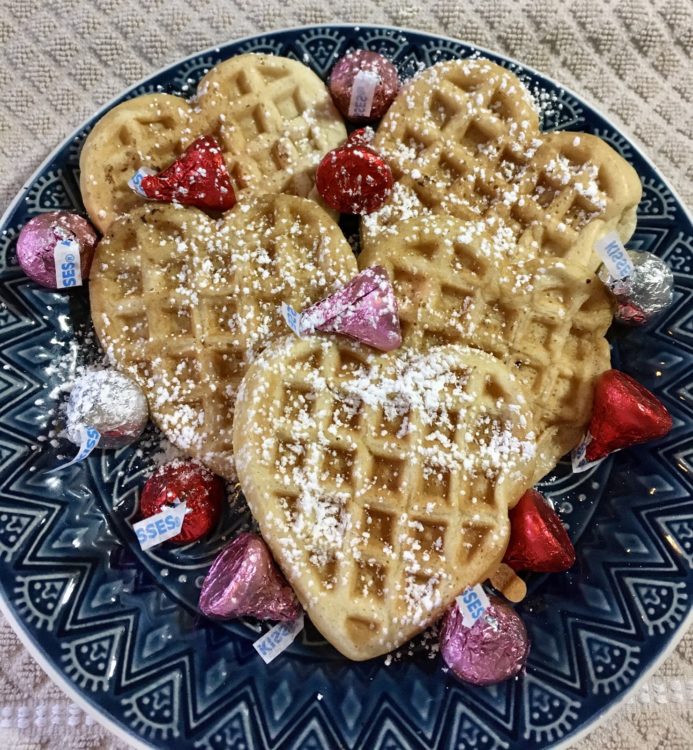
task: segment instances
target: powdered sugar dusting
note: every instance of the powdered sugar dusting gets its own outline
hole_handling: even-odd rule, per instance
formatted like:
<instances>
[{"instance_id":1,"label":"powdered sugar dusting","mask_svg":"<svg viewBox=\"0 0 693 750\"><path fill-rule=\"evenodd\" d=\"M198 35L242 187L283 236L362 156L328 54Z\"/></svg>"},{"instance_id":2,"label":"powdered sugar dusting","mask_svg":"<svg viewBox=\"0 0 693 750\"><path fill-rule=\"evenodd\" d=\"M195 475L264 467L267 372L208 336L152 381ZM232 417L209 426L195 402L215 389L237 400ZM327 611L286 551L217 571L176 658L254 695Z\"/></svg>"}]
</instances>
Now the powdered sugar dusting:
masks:
<instances>
[{"instance_id":1,"label":"powdered sugar dusting","mask_svg":"<svg viewBox=\"0 0 693 750\"><path fill-rule=\"evenodd\" d=\"M147 206L115 223L99 247L92 272L91 291L95 326L110 360L130 373L146 391L153 419L178 448L210 465L217 473L231 479L234 475L231 439L236 391L246 369L268 343L286 332L280 311L283 301L301 310L348 281L358 271L353 253L336 225L312 201L288 196L274 196L243 202L217 222L198 211L175 206Z\"/></svg>"},{"instance_id":2,"label":"powdered sugar dusting","mask_svg":"<svg viewBox=\"0 0 693 750\"><path fill-rule=\"evenodd\" d=\"M591 149L588 136L557 132L545 136L540 132L537 105L547 117L554 105L538 92L538 102L512 73L484 59L445 61L418 73L404 88L377 130L374 146L388 159L396 181L390 198L381 209L362 220L362 240L365 248L403 221L438 213L487 224L490 235L502 224L517 239L530 232L536 233L538 255L574 255L576 259L588 265L592 247L578 244L581 231L592 222L606 216L616 201L628 202L626 196L608 194L599 169L619 170L613 159ZM564 235L557 243L553 235Z\"/></svg>"},{"instance_id":3,"label":"powdered sugar dusting","mask_svg":"<svg viewBox=\"0 0 693 750\"><path fill-rule=\"evenodd\" d=\"M424 354L408 351L386 356L373 355L366 349L327 342L290 340L268 350L250 370L239 395L241 422L236 425L237 467L250 504L264 535L317 625L330 629L342 648L384 653L429 624L468 578L486 574L481 550L501 548L507 532L506 503L526 486L534 455L534 437L522 394L497 359L462 347L441 347ZM327 625L320 612L328 606L333 622ZM336 601L342 602L344 616L335 615Z\"/></svg>"}]
</instances>

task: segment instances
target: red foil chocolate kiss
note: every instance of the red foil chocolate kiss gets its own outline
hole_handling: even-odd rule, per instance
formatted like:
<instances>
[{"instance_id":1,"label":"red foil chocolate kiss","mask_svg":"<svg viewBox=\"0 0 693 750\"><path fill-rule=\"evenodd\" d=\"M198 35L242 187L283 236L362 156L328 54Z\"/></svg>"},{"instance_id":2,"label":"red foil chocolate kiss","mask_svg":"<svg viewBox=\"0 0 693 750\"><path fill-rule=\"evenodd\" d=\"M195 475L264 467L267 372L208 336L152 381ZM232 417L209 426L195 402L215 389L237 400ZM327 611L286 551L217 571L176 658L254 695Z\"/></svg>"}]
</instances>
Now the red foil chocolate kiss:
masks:
<instances>
[{"instance_id":1,"label":"red foil chocolate kiss","mask_svg":"<svg viewBox=\"0 0 693 750\"><path fill-rule=\"evenodd\" d=\"M516 571L525 570L536 572L561 572L571 568L575 561L575 551L571 541L557 514L538 491L530 489L523 495L518 503L509 513L511 528L510 540L503 561Z\"/></svg>"},{"instance_id":2,"label":"red foil chocolate kiss","mask_svg":"<svg viewBox=\"0 0 693 750\"><path fill-rule=\"evenodd\" d=\"M208 135L195 140L178 159L160 173L141 176L139 180L135 179L136 191L149 199L167 202L175 202L185 205L214 210L228 210L235 204L236 198L221 150L216 140Z\"/></svg>"},{"instance_id":3,"label":"red foil chocolate kiss","mask_svg":"<svg viewBox=\"0 0 693 750\"><path fill-rule=\"evenodd\" d=\"M186 502L187 510L180 533L168 541L182 544L196 541L208 533L216 524L220 516L224 499L224 485L222 480L200 464L194 461L175 460L159 468L146 482L141 493L140 502L140 514L142 518L147 518L158 513L168 506L172 507L182 502Z\"/></svg>"},{"instance_id":4,"label":"red foil chocolate kiss","mask_svg":"<svg viewBox=\"0 0 693 750\"><path fill-rule=\"evenodd\" d=\"M593 411L589 427L591 439L586 449L586 460L595 461L617 450L646 442L665 435L672 429L672 418L661 402L648 390L631 377L622 372L612 369L602 374L596 384L593 405Z\"/></svg>"},{"instance_id":5,"label":"red foil chocolate kiss","mask_svg":"<svg viewBox=\"0 0 693 750\"><path fill-rule=\"evenodd\" d=\"M351 141L327 153L320 163L316 171L316 187L323 200L332 208L342 213L359 214L373 213L383 205L391 193L393 184L393 176L390 168L381 156L373 149L356 141Z\"/></svg>"},{"instance_id":6,"label":"red foil chocolate kiss","mask_svg":"<svg viewBox=\"0 0 693 750\"><path fill-rule=\"evenodd\" d=\"M372 127L362 127L364 128L359 128L351 132L348 137L345 145L353 145L370 146L374 139L375 133Z\"/></svg>"}]
</instances>

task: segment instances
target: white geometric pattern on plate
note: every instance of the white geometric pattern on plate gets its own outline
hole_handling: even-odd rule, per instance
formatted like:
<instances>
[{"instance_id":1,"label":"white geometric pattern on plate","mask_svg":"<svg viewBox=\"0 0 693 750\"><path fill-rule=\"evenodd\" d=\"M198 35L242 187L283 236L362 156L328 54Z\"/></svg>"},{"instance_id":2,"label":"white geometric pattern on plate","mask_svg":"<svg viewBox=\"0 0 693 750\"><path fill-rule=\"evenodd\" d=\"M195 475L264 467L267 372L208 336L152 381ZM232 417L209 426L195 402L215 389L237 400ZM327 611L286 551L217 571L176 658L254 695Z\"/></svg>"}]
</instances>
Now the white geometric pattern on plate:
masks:
<instances>
[{"instance_id":1,"label":"white geometric pattern on plate","mask_svg":"<svg viewBox=\"0 0 693 750\"><path fill-rule=\"evenodd\" d=\"M623 575L655 588L660 581L683 582L693 592L692 551L693 526L690 385L693 349L690 301L693 284L693 229L680 202L643 201L631 246L654 251L671 263L676 275L675 305L653 325L613 336L615 364L652 388L675 417L674 432L656 443L614 455L591 473L573 475L561 464L559 480L544 485L560 507L567 497L571 508L564 517L577 544L578 564L569 576L535 577L521 612L532 641L527 674L509 684L483 689L467 687L440 671L421 649L386 668L378 663L349 664L321 644L311 626L270 669L257 662L251 644L261 627L255 622L238 621L219 626L200 618L195 609L198 581L235 527L230 517L210 539L187 548L158 548L153 556L139 554L127 521L136 511L137 492L150 469L137 461L136 448L94 455L47 486L42 471L56 464L55 449L45 442L35 451L37 429L48 432L62 379L48 365L68 358L76 338L81 357L88 342L88 316L83 293L55 294L31 284L17 266L14 247L21 226L36 214L62 204L68 184L70 197L79 195L75 178L79 135L89 122L52 156L47 170L57 173L30 207L21 195L10 209L0 237L0 266L2 278L0 321L0 490L7 526L0 524L0 578L8 614L55 670L63 686L97 706L104 722L128 735L129 744L142 746L143 738L159 750L225 750L234 746L312 749L394 747L410 750L445 750L474 743L489 750L519 750L540 730L554 742L568 742L623 697L687 625L678 609L666 621L666 631L647 632ZM61 644L85 633L109 632L116 622L124 636L104 689L77 691L63 668ZM74 575L74 584L60 600L56 628L39 630L17 613L14 589L18 575L49 578L61 570ZM608 693L590 680L603 654L582 648L584 634L602 634L633 650L629 668ZM301 46L310 30L293 30L245 40L202 54L219 60L245 50L274 51L312 63L312 47ZM393 31L389 34L408 40L393 62L408 66L413 57L425 65L438 48L460 58L480 53L461 43L415 32ZM603 133L618 145L615 128L588 105L534 73L526 73L531 82L568 102L578 130ZM633 147L629 158L646 184L646 195L671 196L671 191L651 164ZM387 34L385 29L334 27L333 44L363 48L365 31ZM126 96L171 86L181 66L175 64ZM524 689L529 679L552 692ZM617 540L627 531L628 547Z\"/></svg>"}]
</instances>

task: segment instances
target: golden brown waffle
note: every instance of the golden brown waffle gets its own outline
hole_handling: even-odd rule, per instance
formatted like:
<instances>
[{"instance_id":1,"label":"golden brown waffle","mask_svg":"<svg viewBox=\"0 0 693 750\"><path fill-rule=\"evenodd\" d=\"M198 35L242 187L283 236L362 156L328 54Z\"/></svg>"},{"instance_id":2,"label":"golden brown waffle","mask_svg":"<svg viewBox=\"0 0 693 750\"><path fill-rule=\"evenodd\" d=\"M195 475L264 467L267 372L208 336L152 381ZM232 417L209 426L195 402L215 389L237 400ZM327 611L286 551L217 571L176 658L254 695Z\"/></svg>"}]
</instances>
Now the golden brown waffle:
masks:
<instances>
[{"instance_id":1,"label":"golden brown waffle","mask_svg":"<svg viewBox=\"0 0 693 750\"><path fill-rule=\"evenodd\" d=\"M495 572L506 547L509 530L507 511L530 484L534 449L532 426L526 416L523 392L505 366L491 355L461 346L440 347L423 354L409 351L378 355L356 344L315 337L304 340L291 339L274 344L248 369L239 393L233 433L239 481L263 536L317 628L341 653L354 660L368 659L398 647L436 619L460 591Z\"/></svg>"},{"instance_id":2,"label":"golden brown waffle","mask_svg":"<svg viewBox=\"0 0 693 750\"><path fill-rule=\"evenodd\" d=\"M116 106L99 120L85 142L80 159L82 198L91 219L103 233L117 216L143 203L143 199L134 193L127 183L137 169L144 166L159 170L174 161L195 138L210 134L218 140L236 192L286 193L315 198L314 171L322 156L346 138L345 126L324 84L309 68L294 60L261 54L246 54L231 58L212 68L200 82L196 99L190 102L177 96L158 94L140 96Z\"/></svg>"},{"instance_id":3,"label":"golden brown waffle","mask_svg":"<svg viewBox=\"0 0 693 750\"><path fill-rule=\"evenodd\" d=\"M250 361L275 337L288 331L279 310L282 301L300 309L322 298L354 276L357 270L354 254L336 224L312 201L287 195L265 196L243 203L216 221L196 209L149 203L118 219L98 246L91 270L90 291L92 319L102 345L116 366L132 374L146 391L153 419L175 445L222 476L233 479L232 428L236 389Z\"/></svg>"},{"instance_id":4,"label":"golden brown waffle","mask_svg":"<svg viewBox=\"0 0 693 750\"><path fill-rule=\"evenodd\" d=\"M600 264L592 249L595 240L610 230L617 230L625 243L634 230L641 185L636 171L604 141L589 134L569 132L541 133L531 98L515 75L486 59L446 61L433 66L411 80L402 90L378 128L373 145L385 156L393 171L396 187L386 206L362 221L362 246L366 248L400 221L430 212L451 215L467 220L492 220L503 222L517 238L528 234L537 242L540 254L578 262L593 270Z\"/></svg>"},{"instance_id":5,"label":"golden brown waffle","mask_svg":"<svg viewBox=\"0 0 693 750\"><path fill-rule=\"evenodd\" d=\"M419 350L450 343L470 345L500 357L527 388L538 434L537 462L534 481L538 481L555 466L559 459L577 444L591 416L594 379L610 366L610 349L604 336L612 320L612 306L605 288L593 273L576 263L550 258L523 261L532 253L484 232L481 226L444 216L426 216L400 223L393 232L385 234L358 257L361 269L378 263L388 271L398 300L404 346ZM503 258L521 258L515 265Z\"/></svg>"}]
</instances>

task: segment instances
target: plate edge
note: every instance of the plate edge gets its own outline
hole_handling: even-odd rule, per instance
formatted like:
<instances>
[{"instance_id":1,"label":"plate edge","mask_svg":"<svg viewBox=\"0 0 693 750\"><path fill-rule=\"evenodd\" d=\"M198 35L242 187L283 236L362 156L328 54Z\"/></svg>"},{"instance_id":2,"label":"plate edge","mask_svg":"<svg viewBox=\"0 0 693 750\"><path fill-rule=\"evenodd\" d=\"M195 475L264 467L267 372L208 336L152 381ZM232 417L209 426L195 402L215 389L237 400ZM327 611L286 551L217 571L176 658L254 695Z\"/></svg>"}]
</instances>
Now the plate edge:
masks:
<instances>
[{"instance_id":1,"label":"plate edge","mask_svg":"<svg viewBox=\"0 0 693 750\"><path fill-rule=\"evenodd\" d=\"M462 39L407 27L383 24L323 23L280 28L227 40L196 51L148 74L113 97L65 137L46 157L23 184L0 218L0 226L4 225L25 195L28 188L62 149L78 135L88 122L102 115L124 96L157 75L176 68L192 59L217 50L230 44L238 44L267 35L316 29L337 28L354 30L367 29L393 30L466 45L481 52L501 57L563 90L596 112L603 120L611 125L611 119L601 109L570 88L558 82L550 76L510 56ZM38 644L15 617L7 601L4 590L0 586L0 610L22 643L48 676L78 705L107 729L120 738L129 742L138 750L158 750L155 746L144 743L139 737L128 732L114 720L97 710L44 656ZM557 743L546 746L545 750L565 750L601 725L610 716L620 709L624 701L666 660L693 625L693 609L689 609L687 617L679 625L664 649L632 684L626 688L612 704L587 725L568 735ZM686 203L642 147L631 142L629 137L629 142L670 192L681 207L689 223L693 226L693 215Z\"/></svg>"},{"instance_id":2,"label":"plate edge","mask_svg":"<svg viewBox=\"0 0 693 750\"><path fill-rule=\"evenodd\" d=\"M4 592L0 588L0 611L7 621L22 644L48 677L63 691L67 698L75 703L87 714L93 718L104 728L136 750L158 750L156 746L145 743L140 737L129 732L111 718L91 704L81 691L68 680L44 655L40 647L25 628L23 623L16 618L5 597Z\"/></svg>"}]
</instances>

